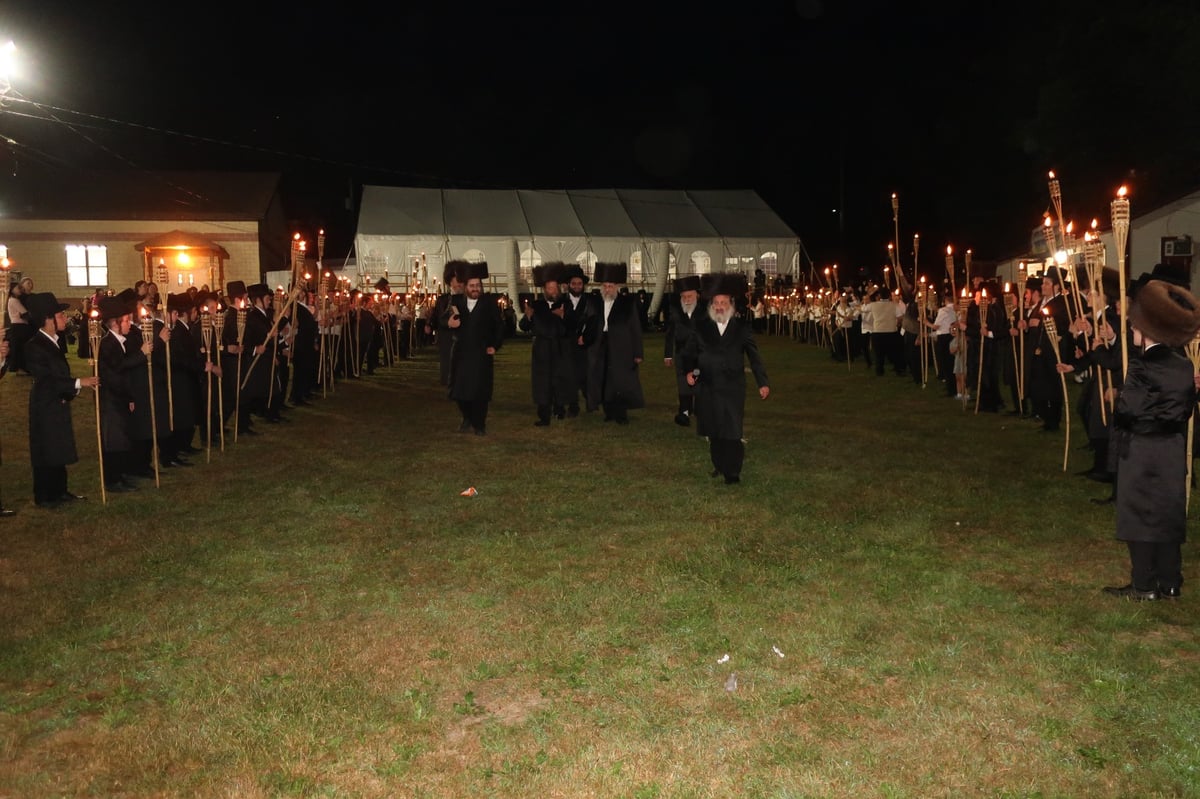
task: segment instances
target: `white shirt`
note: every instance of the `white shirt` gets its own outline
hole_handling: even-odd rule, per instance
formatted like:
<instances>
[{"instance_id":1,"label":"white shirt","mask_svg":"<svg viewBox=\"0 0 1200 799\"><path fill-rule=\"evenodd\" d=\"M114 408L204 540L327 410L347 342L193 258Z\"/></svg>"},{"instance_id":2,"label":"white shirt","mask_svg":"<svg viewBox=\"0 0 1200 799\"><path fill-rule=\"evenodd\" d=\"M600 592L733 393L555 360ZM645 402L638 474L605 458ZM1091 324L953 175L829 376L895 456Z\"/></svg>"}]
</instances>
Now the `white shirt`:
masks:
<instances>
[{"instance_id":1,"label":"white shirt","mask_svg":"<svg viewBox=\"0 0 1200 799\"><path fill-rule=\"evenodd\" d=\"M608 332L608 321L609 315L615 301L615 300L604 299L603 313L604 321L603 332Z\"/></svg>"},{"instance_id":2,"label":"white shirt","mask_svg":"<svg viewBox=\"0 0 1200 799\"><path fill-rule=\"evenodd\" d=\"M723 336L728 326L728 322L722 323L717 321L717 325L720 335Z\"/></svg>"}]
</instances>

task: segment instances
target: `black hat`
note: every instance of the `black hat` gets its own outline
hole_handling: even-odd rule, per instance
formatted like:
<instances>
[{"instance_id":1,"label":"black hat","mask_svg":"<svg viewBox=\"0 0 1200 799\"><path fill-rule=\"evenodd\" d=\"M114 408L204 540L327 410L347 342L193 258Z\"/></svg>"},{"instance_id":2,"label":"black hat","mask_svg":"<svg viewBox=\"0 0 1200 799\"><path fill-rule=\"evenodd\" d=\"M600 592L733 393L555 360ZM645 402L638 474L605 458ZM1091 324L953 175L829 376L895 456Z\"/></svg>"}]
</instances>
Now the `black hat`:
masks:
<instances>
[{"instance_id":1,"label":"black hat","mask_svg":"<svg viewBox=\"0 0 1200 799\"><path fill-rule=\"evenodd\" d=\"M67 310L71 306L59 302L54 294L49 292L31 294L25 301L25 305L30 317L43 320L51 317L60 312Z\"/></svg>"},{"instance_id":2,"label":"black hat","mask_svg":"<svg viewBox=\"0 0 1200 799\"><path fill-rule=\"evenodd\" d=\"M1036 291L1040 293L1042 289L1042 278L1035 276L1028 276L1026 282L1025 289L1027 290Z\"/></svg>"},{"instance_id":3,"label":"black hat","mask_svg":"<svg viewBox=\"0 0 1200 799\"><path fill-rule=\"evenodd\" d=\"M209 312L216 311L217 302L215 302L216 296L214 293L201 290L196 292L192 297L193 304L196 309L201 310L206 306L209 306Z\"/></svg>"},{"instance_id":4,"label":"black hat","mask_svg":"<svg viewBox=\"0 0 1200 799\"><path fill-rule=\"evenodd\" d=\"M468 262L461 260L453 260L446 262L443 271L443 282L448 284L453 277L460 282L465 282L463 276L466 267Z\"/></svg>"},{"instance_id":5,"label":"black hat","mask_svg":"<svg viewBox=\"0 0 1200 799\"><path fill-rule=\"evenodd\" d=\"M1057 286L1062 286L1062 276L1061 272L1057 266L1050 266L1043 275L1043 279L1048 279Z\"/></svg>"},{"instance_id":6,"label":"black hat","mask_svg":"<svg viewBox=\"0 0 1200 799\"><path fill-rule=\"evenodd\" d=\"M486 280L489 276L487 261L481 261L479 262L465 262L463 270L459 275L459 279L464 283L472 279Z\"/></svg>"},{"instance_id":7,"label":"black hat","mask_svg":"<svg viewBox=\"0 0 1200 799\"><path fill-rule=\"evenodd\" d=\"M248 296L252 301L272 294L272 292L268 285L264 283L256 283L248 286L246 290Z\"/></svg>"},{"instance_id":8,"label":"black hat","mask_svg":"<svg viewBox=\"0 0 1200 799\"><path fill-rule=\"evenodd\" d=\"M1193 339L1200 328L1200 303L1183 287L1161 280L1150 280L1138 291L1130 310L1130 324L1154 340L1175 347L1182 347Z\"/></svg>"},{"instance_id":9,"label":"black hat","mask_svg":"<svg viewBox=\"0 0 1200 799\"><path fill-rule=\"evenodd\" d=\"M127 303L123 299L118 296L104 296L100 298L98 306L99 313L102 320L106 320L123 316L130 313L130 309Z\"/></svg>"},{"instance_id":10,"label":"black hat","mask_svg":"<svg viewBox=\"0 0 1200 799\"><path fill-rule=\"evenodd\" d=\"M229 299L234 300L247 296L247 287L244 281L233 281L226 284L226 295Z\"/></svg>"},{"instance_id":11,"label":"black hat","mask_svg":"<svg viewBox=\"0 0 1200 799\"><path fill-rule=\"evenodd\" d=\"M584 284L589 283L589 278L582 268L577 264L572 264L565 267L562 277L562 282L569 282L576 277L581 278Z\"/></svg>"},{"instance_id":12,"label":"black hat","mask_svg":"<svg viewBox=\"0 0 1200 799\"><path fill-rule=\"evenodd\" d=\"M712 280L705 292L706 296L710 298L719 295L727 295L734 299L744 297L749 288L748 279L744 273L736 272L729 273L717 273L712 276Z\"/></svg>"},{"instance_id":13,"label":"black hat","mask_svg":"<svg viewBox=\"0 0 1200 799\"><path fill-rule=\"evenodd\" d=\"M186 313L195 307L192 298L186 294L180 294L168 293L166 307L168 312L173 311L181 313Z\"/></svg>"},{"instance_id":14,"label":"black hat","mask_svg":"<svg viewBox=\"0 0 1200 799\"><path fill-rule=\"evenodd\" d=\"M593 276L596 281L602 283L607 283L622 284L627 282L627 264L614 262L598 262L594 265L593 272Z\"/></svg>"},{"instance_id":15,"label":"black hat","mask_svg":"<svg viewBox=\"0 0 1200 799\"><path fill-rule=\"evenodd\" d=\"M677 278L674 282L674 291L677 293L682 293L686 291L695 291L699 292L701 289L701 280L699 275L688 275Z\"/></svg>"},{"instance_id":16,"label":"black hat","mask_svg":"<svg viewBox=\"0 0 1200 799\"><path fill-rule=\"evenodd\" d=\"M561 262L556 261L533 267L533 282L536 287L544 287L547 282L552 282L559 283L564 282L564 273L567 267Z\"/></svg>"},{"instance_id":17,"label":"black hat","mask_svg":"<svg viewBox=\"0 0 1200 799\"><path fill-rule=\"evenodd\" d=\"M376 291L387 293L390 293L390 286L388 280L385 278L381 278L373 285Z\"/></svg>"}]
</instances>

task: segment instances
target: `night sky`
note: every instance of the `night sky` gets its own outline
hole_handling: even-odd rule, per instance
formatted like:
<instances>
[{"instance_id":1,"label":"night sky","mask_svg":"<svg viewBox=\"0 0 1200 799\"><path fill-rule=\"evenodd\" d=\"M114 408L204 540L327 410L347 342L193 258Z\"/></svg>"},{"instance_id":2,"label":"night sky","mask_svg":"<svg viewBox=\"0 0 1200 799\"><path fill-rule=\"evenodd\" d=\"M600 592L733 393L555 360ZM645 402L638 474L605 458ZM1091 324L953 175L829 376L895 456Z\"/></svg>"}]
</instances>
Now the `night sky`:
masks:
<instances>
[{"instance_id":1,"label":"night sky","mask_svg":"<svg viewBox=\"0 0 1200 799\"><path fill-rule=\"evenodd\" d=\"M1020 4L795 0L781 3L718 3L716 11L678 4L430 4L389 12L340 2L310 10L273 4L205 5L189 16L137 4L7 3L0 11L0 35L15 39L23 60L0 119L0 134L11 139L0 183L15 169L256 169L282 172L288 213L301 225L329 228L331 252L351 241L355 216L344 205L362 183L469 188L752 188L798 233L813 261L878 269L893 235L890 193L900 197L900 237L907 264L913 232L921 233L921 263L936 269L948 241L986 261L1020 254L1048 205L1046 174L1054 168L1062 181L1067 216L1084 223L1105 215L1114 189L1128 182L1138 211L1200 187L1200 12L1193 1L1136 4L1102 0Z\"/></svg>"}]
</instances>

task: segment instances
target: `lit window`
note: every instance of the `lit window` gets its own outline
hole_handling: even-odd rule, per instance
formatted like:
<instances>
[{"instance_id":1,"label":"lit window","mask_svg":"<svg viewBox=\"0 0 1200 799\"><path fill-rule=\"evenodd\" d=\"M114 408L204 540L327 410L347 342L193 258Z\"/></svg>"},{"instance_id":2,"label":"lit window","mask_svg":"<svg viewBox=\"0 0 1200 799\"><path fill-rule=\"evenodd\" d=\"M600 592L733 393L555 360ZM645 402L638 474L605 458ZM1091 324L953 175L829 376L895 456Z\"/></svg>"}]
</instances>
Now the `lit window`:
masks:
<instances>
[{"instance_id":1,"label":"lit window","mask_svg":"<svg viewBox=\"0 0 1200 799\"><path fill-rule=\"evenodd\" d=\"M772 276L778 273L778 255L774 252L765 252L759 258L759 266L767 276Z\"/></svg>"},{"instance_id":2,"label":"lit window","mask_svg":"<svg viewBox=\"0 0 1200 799\"><path fill-rule=\"evenodd\" d=\"M576 257L576 261L590 278L595 265L599 260L594 252L588 250Z\"/></svg>"},{"instance_id":3,"label":"lit window","mask_svg":"<svg viewBox=\"0 0 1200 799\"><path fill-rule=\"evenodd\" d=\"M107 247L102 245L66 245L66 252L68 285L72 287L94 287L107 286L108 280Z\"/></svg>"},{"instance_id":4,"label":"lit window","mask_svg":"<svg viewBox=\"0 0 1200 799\"><path fill-rule=\"evenodd\" d=\"M690 274L707 274L711 272L711 258L707 252L703 251L693 251L689 258Z\"/></svg>"},{"instance_id":5,"label":"lit window","mask_svg":"<svg viewBox=\"0 0 1200 799\"><path fill-rule=\"evenodd\" d=\"M632 253L629 259L628 266L628 282L642 282L643 278L643 260L641 250Z\"/></svg>"},{"instance_id":6,"label":"lit window","mask_svg":"<svg viewBox=\"0 0 1200 799\"><path fill-rule=\"evenodd\" d=\"M541 266L543 262L542 256L535 249L527 249L521 252L520 259L520 279L525 282L532 282L532 270L534 267Z\"/></svg>"}]
</instances>

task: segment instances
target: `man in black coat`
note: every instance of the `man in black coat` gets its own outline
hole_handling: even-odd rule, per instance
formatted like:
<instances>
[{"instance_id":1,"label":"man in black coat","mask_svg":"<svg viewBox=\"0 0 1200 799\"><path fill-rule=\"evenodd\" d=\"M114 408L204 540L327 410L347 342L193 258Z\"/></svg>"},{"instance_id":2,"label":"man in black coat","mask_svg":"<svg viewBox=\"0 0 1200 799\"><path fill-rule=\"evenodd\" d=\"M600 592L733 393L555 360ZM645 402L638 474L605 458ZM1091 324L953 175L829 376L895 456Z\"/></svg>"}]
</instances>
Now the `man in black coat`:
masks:
<instances>
[{"instance_id":1,"label":"man in black coat","mask_svg":"<svg viewBox=\"0 0 1200 799\"><path fill-rule=\"evenodd\" d=\"M99 315L105 330L96 352L98 375L102 385L100 391L100 410L101 454L106 492L119 493L137 489L131 478L134 472L132 427L135 401L130 385L130 375L135 372L144 375L143 368L151 346L145 345L139 350L130 338L132 315L126 303L116 297L102 297L99 304Z\"/></svg>"},{"instance_id":2,"label":"man in black coat","mask_svg":"<svg viewBox=\"0 0 1200 799\"><path fill-rule=\"evenodd\" d=\"M601 295L595 314L584 333L585 340L591 340L588 349L587 403L589 412L603 407L605 421L615 421L619 424L628 424L628 410L645 407L638 368L644 357L640 313L635 297L618 289L627 279L627 264L599 262L595 264L594 276L601 285Z\"/></svg>"},{"instance_id":3,"label":"man in black coat","mask_svg":"<svg viewBox=\"0 0 1200 799\"><path fill-rule=\"evenodd\" d=\"M584 293L588 279L581 266L574 264L566 267L563 275L567 288L566 300L568 304L567 310L574 314L575 338L571 348L571 361L576 387L570 392L567 409L567 416L578 417L580 394L586 403L587 395L588 363L588 338L595 329L596 304L593 295Z\"/></svg>"},{"instance_id":4,"label":"man in black coat","mask_svg":"<svg viewBox=\"0 0 1200 799\"><path fill-rule=\"evenodd\" d=\"M1028 379L1027 392L1034 414L1043 420L1043 431L1055 431L1059 429L1063 417L1064 403L1057 365L1060 359L1064 363L1074 363L1074 348L1069 331L1070 319L1065 295L1061 293L1062 280L1060 270L1051 266L1043 277L1040 304L1032 310L1027 318L1026 344L1030 351L1027 361ZM1052 319L1059 340L1056 344L1048 334L1046 319ZM1054 354L1057 346L1059 355Z\"/></svg>"},{"instance_id":5,"label":"man in black coat","mask_svg":"<svg viewBox=\"0 0 1200 799\"><path fill-rule=\"evenodd\" d=\"M78 461L69 402L75 398L83 386L96 387L100 380L94 376L74 378L59 342L59 334L64 331L68 322L64 312L71 306L58 302L53 293L36 293L29 296L26 306L34 333L24 345L24 366L34 379L29 396L29 445L33 478L34 501L39 507L54 508L65 502L83 500L82 496L71 493L67 485L67 466Z\"/></svg>"},{"instance_id":6,"label":"man in black coat","mask_svg":"<svg viewBox=\"0 0 1200 799\"><path fill-rule=\"evenodd\" d=\"M449 293L439 294L425 329L427 335L434 335L439 353L439 381L442 386L449 386L450 367L454 341L456 333L445 326L449 317L448 310L453 297L461 295L463 286L462 275L467 265L466 261L452 260L446 263L443 274L444 285L448 288Z\"/></svg>"},{"instance_id":7,"label":"man in black coat","mask_svg":"<svg viewBox=\"0 0 1200 799\"><path fill-rule=\"evenodd\" d=\"M465 284L464 293L453 297L446 313L445 326L456 336L449 379L449 397L457 403L462 416L460 432L472 430L479 436L486 435L486 419L493 388L494 356L503 343L503 322L495 297L482 292L482 281L488 277L487 262L468 264L464 271Z\"/></svg>"},{"instance_id":8,"label":"man in black coat","mask_svg":"<svg viewBox=\"0 0 1200 799\"><path fill-rule=\"evenodd\" d=\"M694 410L695 388L687 383L682 363L675 359L675 353L680 352L693 331L697 322L705 316L699 301L701 283L699 275L690 275L674 280L675 294L669 308L665 333L664 362L667 366L674 366L679 403L675 421L680 426L689 426Z\"/></svg>"},{"instance_id":9,"label":"man in black coat","mask_svg":"<svg viewBox=\"0 0 1200 799\"><path fill-rule=\"evenodd\" d=\"M533 269L534 285L543 288L543 296L526 304L523 314L518 323L520 330L533 333L531 352L531 387L538 418L534 425L547 427L550 423L551 411L559 419L564 419L566 403L575 395L575 382L571 356L575 341L575 323L573 310L568 314L568 305L560 288L565 266L560 262L551 262Z\"/></svg>"},{"instance_id":10,"label":"man in black coat","mask_svg":"<svg viewBox=\"0 0 1200 799\"><path fill-rule=\"evenodd\" d=\"M723 476L726 484L738 484L744 461L743 426L746 388L744 361L748 360L757 384L759 396L765 400L770 392L766 370L757 348L750 323L735 313L733 298L745 291L746 276L734 273L722 276L712 283L707 318L700 320L680 355L689 385L696 386L697 434L708 437L714 477Z\"/></svg>"},{"instance_id":11,"label":"man in black coat","mask_svg":"<svg viewBox=\"0 0 1200 799\"><path fill-rule=\"evenodd\" d=\"M318 378L318 325L311 307L299 298L294 305L295 330L292 345L292 386L290 398L293 405L303 406L309 404L308 400L315 394ZM305 294L303 299L308 299L309 295Z\"/></svg>"},{"instance_id":12,"label":"man in black coat","mask_svg":"<svg viewBox=\"0 0 1200 799\"><path fill-rule=\"evenodd\" d=\"M1153 279L1137 290L1128 316L1135 346L1143 348L1140 355L1129 359L1128 373L1116 402L1113 445L1116 453L1116 538L1128 545L1130 565L1130 583L1103 589L1108 594L1141 601L1180 597L1182 582L1181 545L1187 534L1187 425L1196 408L1196 377L1191 363L1183 349L1200 330L1200 303L1183 287Z\"/></svg>"}]
</instances>

